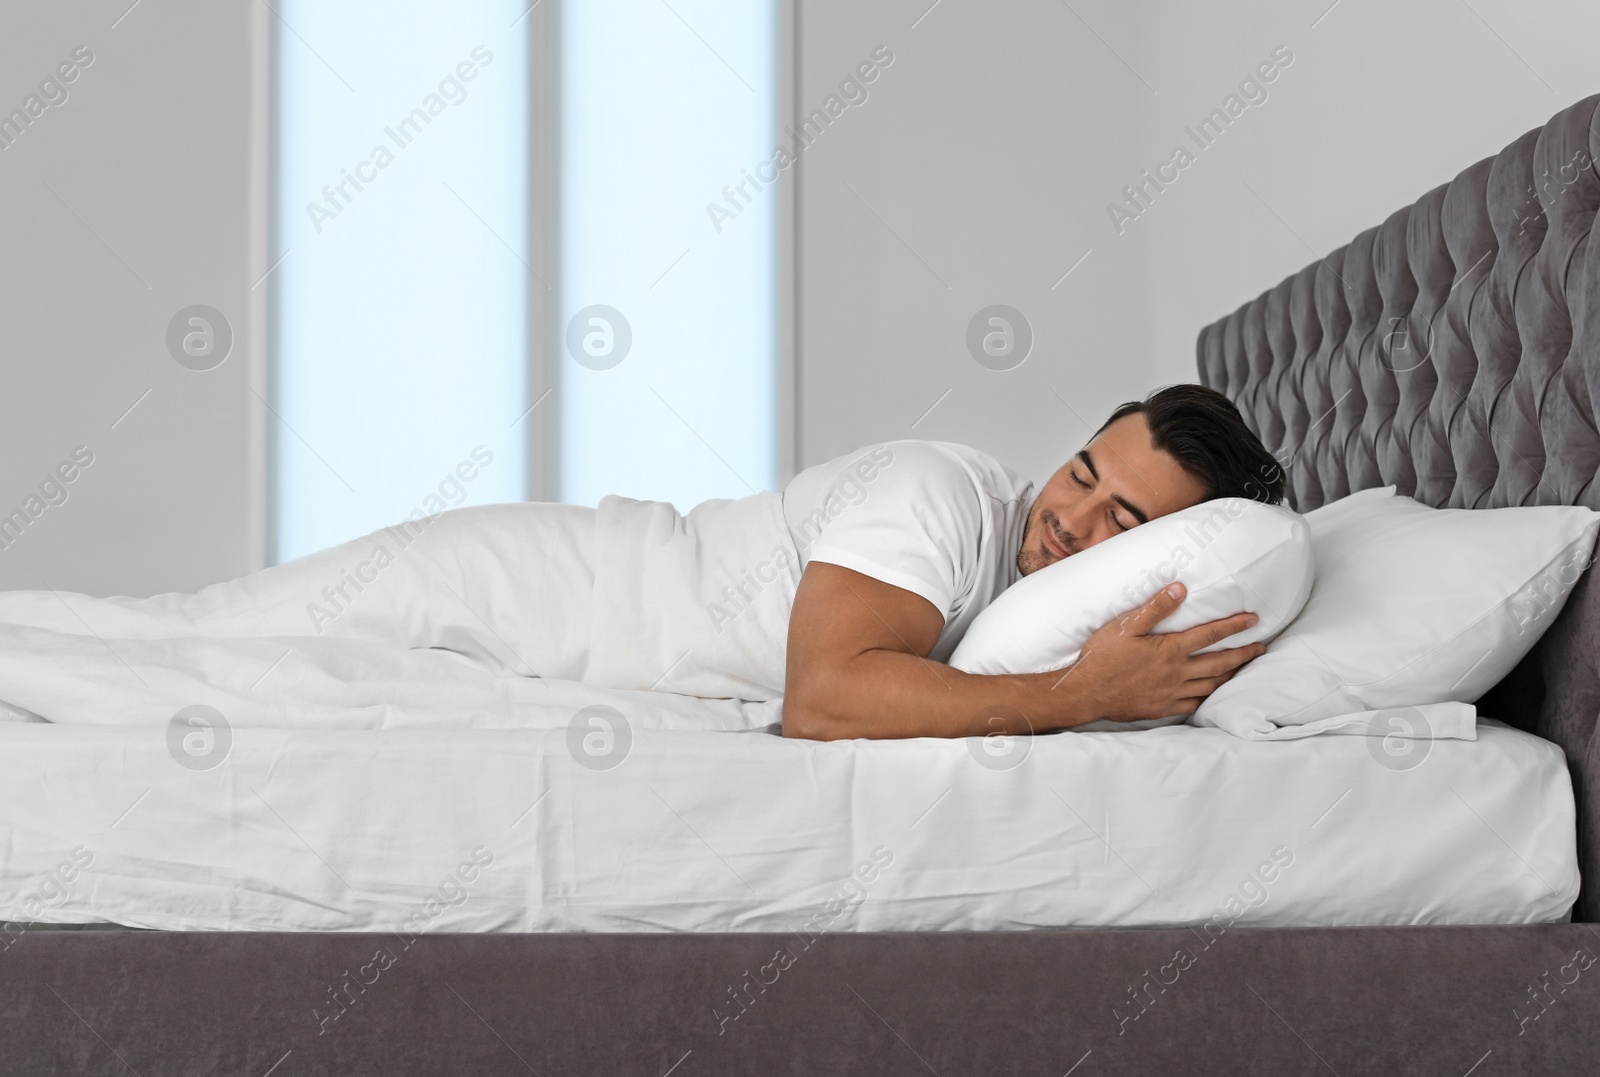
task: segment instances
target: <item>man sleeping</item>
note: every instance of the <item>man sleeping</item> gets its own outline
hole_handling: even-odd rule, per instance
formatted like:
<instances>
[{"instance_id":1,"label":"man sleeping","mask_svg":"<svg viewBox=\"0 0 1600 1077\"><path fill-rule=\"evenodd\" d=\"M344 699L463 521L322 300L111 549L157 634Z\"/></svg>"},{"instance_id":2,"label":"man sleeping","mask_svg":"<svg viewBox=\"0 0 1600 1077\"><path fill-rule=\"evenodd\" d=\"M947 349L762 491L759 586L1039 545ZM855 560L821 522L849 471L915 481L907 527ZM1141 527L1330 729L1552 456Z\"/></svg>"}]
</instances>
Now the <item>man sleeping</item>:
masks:
<instances>
[{"instance_id":1,"label":"man sleeping","mask_svg":"<svg viewBox=\"0 0 1600 1077\"><path fill-rule=\"evenodd\" d=\"M1084 646L1071 674L975 676L944 664L977 613L1019 577L1155 518L1222 495L1279 501L1284 481L1276 465L1225 397L1198 386L1180 384L1124 407L1039 490L985 454L960 445L906 440L878 445L804 471L782 491L706 502L681 515L672 504L607 496L596 508L524 502L424 513L345 544L188 594L102 599L50 590L0 592L0 699L16 717L94 724L164 723L185 706L215 707L233 725L311 725L365 728L432 722L543 724L568 701L603 688L780 705L785 735L812 738L953 736L1056 730L1106 718L1127 720L1185 714L1264 648L1258 644L1194 655L1253 623L1248 613L1162 636L1149 633L1183 598L1166 592L1102 629ZM1025 728L999 729L996 708Z\"/></svg>"},{"instance_id":2,"label":"man sleeping","mask_svg":"<svg viewBox=\"0 0 1600 1077\"><path fill-rule=\"evenodd\" d=\"M785 736L811 738L959 736L1050 731L1102 719L1135 720L1193 713L1205 697L1266 648L1261 642L1204 654L1195 653L1256 623L1254 614L1240 614L1172 634L1150 634L1182 602L1182 584L1175 583L1089 639L1068 677L1055 673L997 676L970 674L944 664L976 614L1016 579L1148 521L1216 497L1239 496L1276 503L1283 497L1283 472L1225 396L1201 385L1171 386L1118 408L1093 438L1038 490L982 452L949 443L897 442L802 472L784 490L784 510L804 567L789 621L783 727ZM829 519L818 509L842 472L858 478L859 498Z\"/></svg>"}]
</instances>

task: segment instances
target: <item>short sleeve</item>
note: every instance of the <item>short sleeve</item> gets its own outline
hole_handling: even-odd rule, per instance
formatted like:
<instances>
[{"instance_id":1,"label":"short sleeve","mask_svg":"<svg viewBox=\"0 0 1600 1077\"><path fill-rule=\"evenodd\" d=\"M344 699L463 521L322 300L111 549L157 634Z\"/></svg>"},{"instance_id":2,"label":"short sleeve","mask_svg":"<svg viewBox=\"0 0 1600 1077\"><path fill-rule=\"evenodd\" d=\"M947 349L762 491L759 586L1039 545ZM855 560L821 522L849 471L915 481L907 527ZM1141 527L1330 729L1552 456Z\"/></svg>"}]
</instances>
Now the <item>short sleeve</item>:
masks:
<instances>
[{"instance_id":1,"label":"short sleeve","mask_svg":"<svg viewBox=\"0 0 1600 1077\"><path fill-rule=\"evenodd\" d=\"M987 507L982 482L964 460L936 443L908 441L882 444L828 465L828 473L806 486L801 505L784 505L803 562L819 561L847 568L916 594L935 605L947 622L970 590L978 562Z\"/></svg>"}]
</instances>

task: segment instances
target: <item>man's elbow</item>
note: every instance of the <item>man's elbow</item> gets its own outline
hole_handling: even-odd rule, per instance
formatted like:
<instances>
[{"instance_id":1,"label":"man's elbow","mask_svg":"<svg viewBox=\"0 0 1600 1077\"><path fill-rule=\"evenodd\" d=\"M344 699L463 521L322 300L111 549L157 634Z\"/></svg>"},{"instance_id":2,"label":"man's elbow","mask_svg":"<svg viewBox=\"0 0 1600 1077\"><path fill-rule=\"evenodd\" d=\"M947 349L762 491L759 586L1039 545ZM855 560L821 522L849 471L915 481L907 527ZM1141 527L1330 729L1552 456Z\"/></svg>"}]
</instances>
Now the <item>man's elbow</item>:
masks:
<instances>
[{"instance_id":1,"label":"man's elbow","mask_svg":"<svg viewBox=\"0 0 1600 1077\"><path fill-rule=\"evenodd\" d=\"M781 715L782 735L787 738L825 741L835 739L840 735L837 729L837 723L831 722L825 712L801 699L796 699L792 692L784 698Z\"/></svg>"},{"instance_id":2,"label":"man's elbow","mask_svg":"<svg viewBox=\"0 0 1600 1077\"><path fill-rule=\"evenodd\" d=\"M857 702L860 694L851 675L853 668L849 660L823 663L806 663L804 668L791 669L786 680L781 715L782 732L785 737L823 741L861 737L862 724Z\"/></svg>"}]
</instances>

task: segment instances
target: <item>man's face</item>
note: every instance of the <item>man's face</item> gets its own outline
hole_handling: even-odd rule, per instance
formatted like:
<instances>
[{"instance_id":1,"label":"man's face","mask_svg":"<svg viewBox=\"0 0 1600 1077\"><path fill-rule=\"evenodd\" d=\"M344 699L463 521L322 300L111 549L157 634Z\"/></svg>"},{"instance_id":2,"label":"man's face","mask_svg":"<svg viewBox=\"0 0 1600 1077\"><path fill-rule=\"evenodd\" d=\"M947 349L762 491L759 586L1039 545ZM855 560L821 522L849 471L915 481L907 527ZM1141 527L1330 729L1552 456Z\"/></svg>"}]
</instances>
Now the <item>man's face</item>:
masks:
<instances>
[{"instance_id":1,"label":"man's face","mask_svg":"<svg viewBox=\"0 0 1600 1077\"><path fill-rule=\"evenodd\" d=\"M1195 505L1205 499L1205 489L1173 457L1154 448L1145 415L1137 413L1123 417L1106 428L1046 482L1031 509L1016 564L1024 576L1149 520Z\"/></svg>"}]
</instances>

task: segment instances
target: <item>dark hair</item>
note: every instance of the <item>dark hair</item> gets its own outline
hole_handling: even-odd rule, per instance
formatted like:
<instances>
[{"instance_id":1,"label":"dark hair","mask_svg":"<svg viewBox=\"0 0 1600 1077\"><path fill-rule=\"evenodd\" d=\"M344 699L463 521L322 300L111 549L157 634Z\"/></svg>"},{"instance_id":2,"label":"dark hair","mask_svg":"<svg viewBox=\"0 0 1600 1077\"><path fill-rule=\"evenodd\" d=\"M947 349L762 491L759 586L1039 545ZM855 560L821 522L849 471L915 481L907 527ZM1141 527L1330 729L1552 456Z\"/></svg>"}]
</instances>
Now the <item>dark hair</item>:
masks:
<instances>
[{"instance_id":1,"label":"dark hair","mask_svg":"<svg viewBox=\"0 0 1600 1077\"><path fill-rule=\"evenodd\" d=\"M1220 392L1198 384L1178 384L1160 388L1141 401L1131 401L1116 408L1101 430L1127 415L1145 415L1155 448L1175 458L1181 467L1203 485L1207 500L1222 497L1244 497L1276 505L1284 497L1285 477L1282 467L1245 423L1236 406Z\"/></svg>"}]
</instances>

